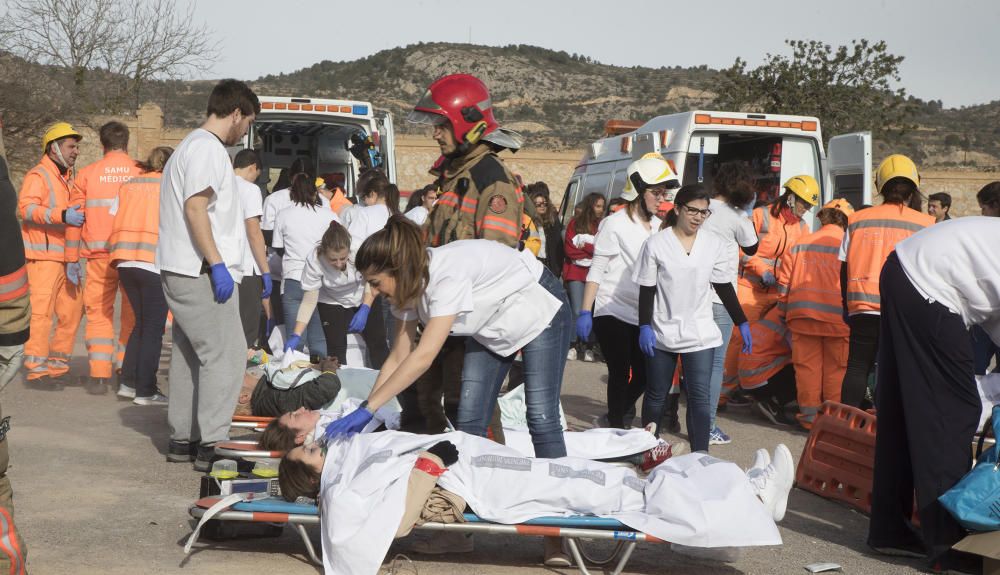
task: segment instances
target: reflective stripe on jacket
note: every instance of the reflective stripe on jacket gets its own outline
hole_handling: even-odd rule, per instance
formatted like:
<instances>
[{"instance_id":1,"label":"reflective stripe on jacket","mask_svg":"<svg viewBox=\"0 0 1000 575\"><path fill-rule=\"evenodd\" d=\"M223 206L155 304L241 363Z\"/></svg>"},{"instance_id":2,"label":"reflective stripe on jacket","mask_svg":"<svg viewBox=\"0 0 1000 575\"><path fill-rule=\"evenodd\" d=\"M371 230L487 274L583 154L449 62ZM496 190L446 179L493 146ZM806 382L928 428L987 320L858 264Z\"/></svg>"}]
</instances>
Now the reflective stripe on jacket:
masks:
<instances>
[{"instance_id":1,"label":"reflective stripe on jacket","mask_svg":"<svg viewBox=\"0 0 1000 575\"><path fill-rule=\"evenodd\" d=\"M69 201L70 205L83 205L86 218L81 230L81 243L79 255L84 258L103 257L109 253L108 241L112 231L112 222L114 218L110 213L121 186L140 172L134 160L123 151L115 150L106 153L103 158L79 170L74 179L74 183Z\"/></svg>"},{"instance_id":2,"label":"reflective stripe on jacket","mask_svg":"<svg viewBox=\"0 0 1000 575\"><path fill-rule=\"evenodd\" d=\"M848 336L850 330L843 320L840 284L840 262L838 256L844 233L842 227L829 223L814 233L803 237L783 256L778 275L779 307L783 312L788 327L794 332L820 336Z\"/></svg>"},{"instance_id":3,"label":"reflective stripe on jacket","mask_svg":"<svg viewBox=\"0 0 1000 575\"><path fill-rule=\"evenodd\" d=\"M139 261L153 263L158 242L159 210L159 200L161 173L151 172L134 177L126 184L122 185L118 193L118 207L112 222L112 229L109 240L110 257L112 265L125 261Z\"/></svg>"},{"instance_id":4,"label":"reflective stripe on jacket","mask_svg":"<svg viewBox=\"0 0 1000 575\"><path fill-rule=\"evenodd\" d=\"M800 238L808 232L805 221L789 222L782 213L776 218L770 214L771 206L762 206L753 211L752 218L759 240L757 252L751 256L741 253L739 282L752 289L767 289L761 283L764 272L770 272L776 277L781 258Z\"/></svg>"},{"instance_id":5,"label":"reflective stripe on jacket","mask_svg":"<svg viewBox=\"0 0 1000 575\"><path fill-rule=\"evenodd\" d=\"M33 168L25 175L18 201L18 211L22 219L22 234L24 245L25 257L30 260L59 261L76 261L79 247L80 235L79 228L68 226L62 221L62 213L69 205L70 188L68 180L61 175L57 166L50 158L44 156L39 164Z\"/></svg>"},{"instance_id":6,"label":"reflective stripe on jacket","mask_svg":"<svg viewBox=\"0 0 1000 575\"><path fill-rule=\"evenodd\" d=\"M738 362L739 382L741 387L745 389L753 389L766 384L767 380L791 362L791 349L787 338L788 334L787 328L781 318L781 311L775 306L760 320L750 322L751 333L753 344L752 354L739 354Z\"/></svg>"}]
</instances>

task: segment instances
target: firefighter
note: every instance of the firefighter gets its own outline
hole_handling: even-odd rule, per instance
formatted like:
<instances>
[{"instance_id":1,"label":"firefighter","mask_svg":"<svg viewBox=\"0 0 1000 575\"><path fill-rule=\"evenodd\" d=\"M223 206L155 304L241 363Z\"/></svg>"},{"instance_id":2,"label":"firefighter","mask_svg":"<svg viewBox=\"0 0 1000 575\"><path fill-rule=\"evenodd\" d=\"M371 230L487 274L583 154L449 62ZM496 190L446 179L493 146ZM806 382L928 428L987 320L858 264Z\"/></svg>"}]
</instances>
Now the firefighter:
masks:
<instances>
[{"instance_id":1,"label":"firefighter","mask_svg":"<svg viewBox=\"0 0 1000 575\"><path fill-rule=\"evenodd\" d=\"M119 342L116 350L114 335L114 310L119 281L117 269L109 263L109 242L114 216L111 212L120 187L139 173L136 163L128 154L129 130L122 122L112 121L102 125L98 133L105 154L101 159L79 170L75 178L70 199L71 204L83 206L86 218L81 230L80 258L86 258L86 281L82 291L86 318L85 338L89 361L89 378L85 386L89 394L105 394L108 390L114 362L119 366L134 323L131 306L123 300ZM67 268L75 268L75 275L80 275L77 253L67 257Z\"/></svg>"},{"instance_id":2,"label":"firefighter","mask_svg":"<svg viewBox=\"0 0 1000 575\"><path fill-rule=\"evenodd\" d=\"M779 308L784 314L784 320L791 333L791 355L795 370L799 413L796 418L803 427L809 430L823 400L840 401L843 377L847 364L850 330L841 318L839 250L847 224L847 220L853 209L847 200L840 198L827 203L816 216L823 226L816 232L804 237L783 256L778 276Z\"/></svg>"},{"instance_id":3,"label":"firefighter","mask_svg":"<svg viewBox=\"0 0 1000 575\"><path fill-rule=\"evenodd\" d=\"M934 217L920 212L919 175L915 164L906 156L895 154L885 158L876 172L876 188L884 203L880 205L851 214L839 254L841 262L841 292L846 321L850 323L850 346L847 369L842 384L841 403L857 407L865 403L869 375L874 367L879 342L880 320L880 301L879 278L885 261L898 242L935 223Z\"/></svg>"},{"instance_id":4,"label":"firefighter","mask_svg":"<svg viewBox=\"0 0 1000 575\"><path fill-rule=\"evenodd\" d=\"M25 345L24 360L29 385L36 388L53 390L62 388L61 376L67 374L77 326L83 311L79 269L67 266L67 261L76 261L80 238L80 227L86 222L82 205L70 204L70 185L82 135L68 123L60 122L51 126L44 135L42 143L43 156L38 164L25 175L19 196L18 207L24 244L31 303L31 335ZM53 313L57 319L55 337L51 337Z\"/></svg>"}]
</instances>

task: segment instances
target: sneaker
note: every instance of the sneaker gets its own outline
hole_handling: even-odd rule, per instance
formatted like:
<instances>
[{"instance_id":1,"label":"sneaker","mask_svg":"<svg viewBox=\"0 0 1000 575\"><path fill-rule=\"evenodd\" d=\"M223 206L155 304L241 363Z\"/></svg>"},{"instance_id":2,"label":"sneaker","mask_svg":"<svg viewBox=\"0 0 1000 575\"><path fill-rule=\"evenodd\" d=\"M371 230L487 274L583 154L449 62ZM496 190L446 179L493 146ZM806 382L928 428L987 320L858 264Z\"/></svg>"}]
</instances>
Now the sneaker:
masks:
<instances>
[{"instance_id":1,"label":"sneaker","mask_svg":"<svg viewBox=\"0 0 1000 575\"><path fill-rule=\"evenodd\" d=\"M909 558L922 559L926 558L927 554L917 542L912 544L890 545L868 545L872 550L880 554L888 556Z\"/></svg>"},{"instance_id":2,"label":"sneaker","mask_svg":"<svg viewBox=\"0 0 1000 575\"><path fill-rule=\"evenodd\" d=\"M760 448L755 453L753 462L751 466L748 470L748 474L751 470L760 469L762 470L771 464L771 458L769 453L765 448Z\"/></svg>"},{"instance_id":3,"label":"sneaker","mask_svg":"<svg viewBox=\"0 0 1000 575\"><path fill-rule=\"evenodd\" d=\"M774 521L779 523L783 518L786 511L788 497L794 481L794 460L788 448L782 444L778 444L771 459L771 463L763 468L752 468L747 472L747 476L758 496L771 514Z\"/></svg>"},{"instance_id":4,"label":"sneaker","mask_svg":"<svg viewBox=\"0 0 1000 575\"><path fill-rule=\"evenodd\" d=\"M117 396L121 398L128 399L134 399L136 396L136 392L135 388L127 385L121 382L117 391Z\"/></svg>"},{"instance_id":5,"label":"sneaker","mask_svg":"<svg viewBox=\"0 0 1000 575\"><path fill-rule=\"evenodd\" d=\"M577 358L577 351L575 347L570 347L567 354L567 360L570 361L575 361Z\"/></svg>"},{"instance_id":6,"label":"sneaker","mask_svg":"<svg viewBox=\"0 0 1000 575\"><path fill-rule=\"evenodd\" d=\"M195 443L177 441L171 440L168 445L167 461L172 462L190 462L195 459L197 452L197 444Z\"/></svg>"},{"instance_id":7,"label":"sneaker","mask_svg":"<svg viewBox=\"0 0 1000 575\"><path fill-rule=\"evenodd\" d=\"M160 393L158 392L151 396L139 397L135 397L132 402L137 405L147 406L154 405L168 405L168 398Z\"/></svg>"},{"instance_id":8,"label":"sneaker","mask_svg":"<svg viewBox=\"0 0 1000 575\"><path fill-rule=\"evenodd\" d=\"M472 534L468 534L459 532L440 532L427 539L417 540L413 542L410 546L411 551L422 554L432 555L456 553L465 553L474 551L474 540Z\"/></svg>"},{"instance_id":9,"label":"sneaker","mask_svg":"<svg viewBox=\"0 0 1000 575\"><path fill-rule=\"evenodd\" d=\"M723 445L731 443L731 438L726 434L717 426L710 432L709 445Z\"/></svg>"},{"instance_id":10,"label":"sneaker","mask_svg":"<svg viewBox=\"0 0 1000 575\"><path fill-rule=\"evenodd\" d=\"M765 400L757 401L754 404L758 412L766 419L775 425L783 425L782 421L783 417L780 416L781 408L773 397L772 397Z\"/></svg>"},{"instance_id":11,"label":"sneaker","mask_svg":"<svg viewBox=\"0 0 1000 575\"><path fill-rule=\"evenodd\" d=\"M84 386L87 393L93 395L104 395L108 393L110 385L107 379L90 377L87 380Z\"/></svg>"},{"instance_id":12,"label":"sneaker","mask_svg":"<svg viewBox=\"0 0 1000 575\"><path fill-rule=\"evenodd\" d=\"M562 537L550 537L548 536L543 538L544 542L544 565L550 567L568 567L572 565L572 561L569 556L564 550Z\"/></svg>"},{"instance_id":13,"label":"sneaker","mask_svg":"<svg viewBox=\"0 0 1000 575\"><path fill-rule=\"evenodd\" d=\"M750 397L741 389L738 388L729 394L726 401L726 405L737 408L748 407L753 403Z\"/></svg>"},{"instance_id":14,"label":"sneaker","mask_svg":"<svg viewBox=\"0 0 1000 575\"><path fill-rule=\"evenodd\" d=\"M586 349L584 352L582 360L586 362L594 362L595 360L594 352L590 349Z\"/></svg>"},{"instance_id":15,"label":"sneaker","mask_svg":"<svg viewBox=\"0 0 1000 575\"><path fill-rule=\"evenodd\" d=\"M208 444L200 443L197 448L197 455L194 459L193 467L195 471L206 473L211 470L212 464L215 461L220 458L214 452L215 444L213 443Z\"/></svg>"},{"instance_id":16,"label":"sneaker","mask_svg":"<svg viewBox=\"0 0 1000 575\"><path fill-rule=\"evenodd\" d=\"M648 473L660 464L669 459L672 455L671 445L661 440L655 447L643 453L643 460L639 467L643 473Z\"/></svg>"}]
</instances>

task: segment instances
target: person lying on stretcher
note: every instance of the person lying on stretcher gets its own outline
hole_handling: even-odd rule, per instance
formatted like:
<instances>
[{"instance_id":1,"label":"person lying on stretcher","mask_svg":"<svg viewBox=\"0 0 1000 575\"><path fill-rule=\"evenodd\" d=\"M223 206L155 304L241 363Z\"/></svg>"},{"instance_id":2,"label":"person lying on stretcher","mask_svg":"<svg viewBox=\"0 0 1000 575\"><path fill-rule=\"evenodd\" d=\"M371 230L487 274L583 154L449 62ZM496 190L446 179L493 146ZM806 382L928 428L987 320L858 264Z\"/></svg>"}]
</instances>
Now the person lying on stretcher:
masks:
<instances>
[{"instance_id":1,"label":"person lying on stretcher","mask_svg":"<svg viewBox=\"0 0 1000 575\"><path fill-rule=\"evenodd\" d=\"M669 444L655 436L655 429L633 429L629 430L597 428L581 432L563 432L569 456L602 461L631 463L646 473L670 457L685 453L689 450L685 441ZM322 438L327 425L342 413L346 413L343 407L337 411L299 409L282 415L271 421L261 435L258 444L262 450L286 452L296 446L310 443L315 439ZM505 444L525 456L534 456L533 445L528 431L504 427ZM383 422L387 429L398 429L399 414L383 409L376 414L376 419Z\"/></svg>"},{"instance_id":2,"label":"person lying on stretcher","mask_svg":"<svg viewBox=\"0 0 1000 575\"><path fill-rule=\"evenodd\" d=\"M775 522L783 518L794 473L794 462L786 446L778 444L773 457L764 449L758 450L749 471L701 452L673 457L656 466L644 480L630 468L571 457L552 459L531 459L506 446L461 432L422 436L387 430L335 439L324 445L317 441L291 449L279 463L279 481L282 494L288 501L307 496L319 500L325 573L376 573L393 538L407 534L413 525L424 521L461 521L466 505L483 520L512 525L542 517L598 516L617 520L630 528L679 545L707 548L724 548L782 544Z\"/></svg>"}]
</instances>

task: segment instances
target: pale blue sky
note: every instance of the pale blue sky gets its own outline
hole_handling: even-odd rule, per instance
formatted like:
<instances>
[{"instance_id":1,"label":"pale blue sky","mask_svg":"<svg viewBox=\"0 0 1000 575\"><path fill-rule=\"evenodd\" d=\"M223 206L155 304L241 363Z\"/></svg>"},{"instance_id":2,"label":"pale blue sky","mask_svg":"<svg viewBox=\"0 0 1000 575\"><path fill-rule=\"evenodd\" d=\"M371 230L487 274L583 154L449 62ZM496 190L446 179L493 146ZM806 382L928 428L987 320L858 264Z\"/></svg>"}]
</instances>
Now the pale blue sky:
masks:
<instances>
[{"instance_id":1,"label":"pale blue sky","mask_svg":"<svg viewBox=\"0 0 1000 575\"><path fill-rule=\"evenodd\" d=\"M910 94L926 100L942 100L947 108L1000 100L1000 1L994 0L702 0L698 1L588 0L551 1L541 0L466 1L442 0L377 1L309 0L194 0L196 16L207 20L217 33L224 53L216 66L201 77L254 79L265 74L294 71L323 60L352 60L386 49L422 41L467 42L490 45L527 44L588 55L604 63L619 65L728 67L738 55L755 65L769 52L789 55L783 39L817 39L834 45L847 44L853 39L885 40L891 52L906 57L901 68L902 84Z\"/></svg>"}]
</instances>

